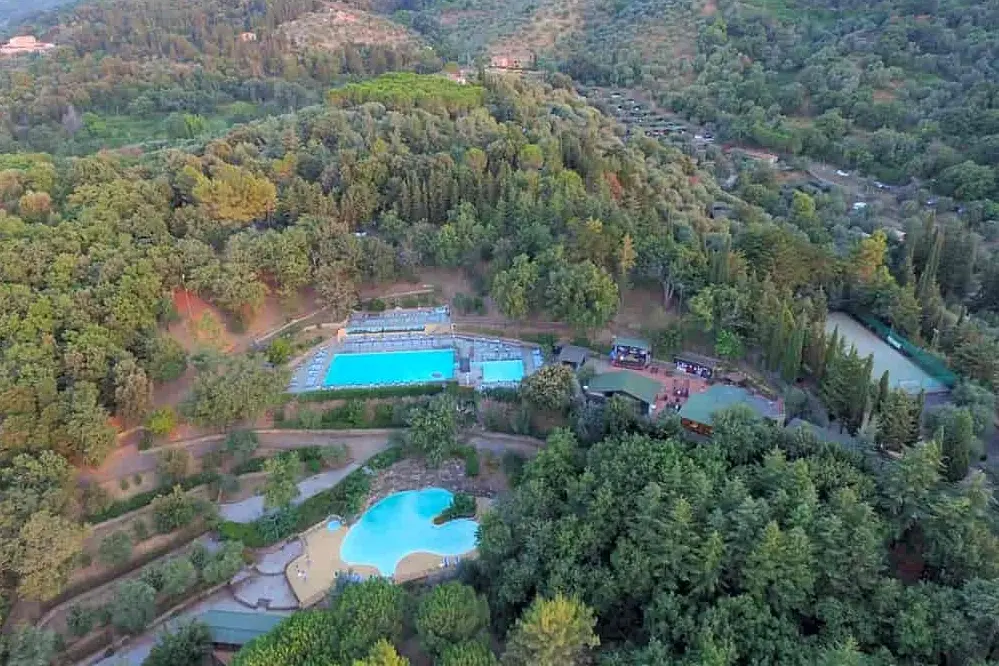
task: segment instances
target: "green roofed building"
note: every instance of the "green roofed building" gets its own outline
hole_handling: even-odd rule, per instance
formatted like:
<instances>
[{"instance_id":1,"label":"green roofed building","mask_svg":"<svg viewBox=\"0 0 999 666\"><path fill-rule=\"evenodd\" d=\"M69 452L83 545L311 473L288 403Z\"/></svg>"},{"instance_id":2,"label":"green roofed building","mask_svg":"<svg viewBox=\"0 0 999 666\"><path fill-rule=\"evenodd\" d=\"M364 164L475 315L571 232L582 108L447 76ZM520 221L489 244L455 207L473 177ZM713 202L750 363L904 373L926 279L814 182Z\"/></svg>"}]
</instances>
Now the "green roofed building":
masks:
<instances>
[{"instance_id":1,"label":"green roofed building","mask_svg":"<svg viewBox=\"0 0 999 666\"><path fill-rule=\"evenodd\" d=\"M245 612L218 610L209 610L200 615L197 619L207 626L211 636L212 642L217 648L238 649L258 636L268 633L287 616L268 613Z\"/></svg>"},{"instance_id":2,"label":"green roofed building","mask_svg":"<svg viewBox=\"0 0 999 666\"><path fill-rule=\"evenodd\" d=\"M710 436L713 430L713 415L718 411L740 404L746 405L763 418L774 421L783 421L783 406L779 400L772 401L736 386L714 385L703 392L691 395L681 408L679 414L683 426L695 433Z\"/></svg>"},{"instance_id":3,"label":"green roofed building","mask_svg":"<svg viewBox=\"0 0 999 666\"><path fill-rule=\"evenodd\" d=\"M598 398L606 399L616 395L623 395L632 399L639 403L643 414L650 414L663 387L660 383L637 373L625 370L606 373L594 376L584 388L587 395Z\"/></svg>"}]
</instances>

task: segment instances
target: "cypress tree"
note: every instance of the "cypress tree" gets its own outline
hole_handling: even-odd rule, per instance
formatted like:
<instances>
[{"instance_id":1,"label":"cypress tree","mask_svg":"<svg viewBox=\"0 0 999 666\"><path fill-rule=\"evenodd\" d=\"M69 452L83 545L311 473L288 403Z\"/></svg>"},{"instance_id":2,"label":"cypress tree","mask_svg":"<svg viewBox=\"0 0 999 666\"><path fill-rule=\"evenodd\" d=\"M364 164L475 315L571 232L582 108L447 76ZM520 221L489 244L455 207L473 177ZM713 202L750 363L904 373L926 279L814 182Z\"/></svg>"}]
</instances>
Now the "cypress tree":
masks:
<instances>
[{"instance_id":1,"label":"cypress tree","mask_svg":"<svg viewBox=\"0 0 999 666\"><path fill-rule=\"evenodd\" d=\"M878 391L875 404L874 409L879 412L885 403L889 393L890 385L889 371L887 369L881 377L879 382Z\"/></svg>"},{"instance_id":2,"label":"cypress tree","mask_svg":"<svg viewBox=\"0 0 999 666\"><path fill-rule=\"evenodd\" d=\"M799 375L805 334L804 329L800 326L796 326L792 332L788 343L785 347L785 352L781 366L781 373L786 382L794 382Z\"/></svg>"},{"instance_id":3,"label":"cypress tree","mask_svg":"<svg viewBox=\"0 0 999 666\"><path fill-rule=\"evenodd\" d=\"M942 233L937 230L935 234L928 258L921 274L917 290L917 295L921 300L926 298L931 291L931 286L935 285L936 281L936 276L939 266L940 257L944 238Z\"/></svg>"}]
</instances>

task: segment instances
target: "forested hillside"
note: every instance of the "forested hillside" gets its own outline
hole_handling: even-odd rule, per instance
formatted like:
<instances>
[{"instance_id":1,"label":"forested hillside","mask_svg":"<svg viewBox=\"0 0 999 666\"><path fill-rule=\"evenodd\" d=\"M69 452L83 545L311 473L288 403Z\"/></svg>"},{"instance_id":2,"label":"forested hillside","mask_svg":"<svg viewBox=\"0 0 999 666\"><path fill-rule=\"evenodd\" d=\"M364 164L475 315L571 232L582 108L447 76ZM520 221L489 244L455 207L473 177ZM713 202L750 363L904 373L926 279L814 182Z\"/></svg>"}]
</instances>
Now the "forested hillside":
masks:
<instances>
[{"instance_id":1,"label":"forested hillside","mask_svg":"<svg viewBox=\"0 0 999 666\"><path fill-rule=\"evenodd\" d=\"M678 439L679 422L666 418L651 432L620 430L608 418L594 441L559 429L520 474L515 489L482 521L478 561L468 562L459 573L466 585L450 582L427 588L397 586L377 578L356 585L343 578L329 592L329 606L297 614L241 649L234 662L241 666L360 665L409 665L395 650L413 656L415 642L441 666L687 666L753 664L801 665L994 664L999 652L995 629L999 614L999 541L988 513L991 496L978 475L960 489L947 488L938 475L942 452L935 443L913 448L897 463L874 467L835 444L822 444L806 433L764 426L751 412L734 409L719 416L711 445Z\"/></svg>"},{"instance_id":2,"label":"forested hillside","mask_svg":"<svg viewBox=\"0 0 999 666\"><path fill-rule=\"evenodd\" d=\"M996 77L999 17L995 5L959 0L931 4L893 1L832 3L804 0L770 3L723 0L719 2L622 2L608 6L584 1L547 3L553 13L575 17L568 29L562 29L547 43L518 40L541 9L482 0L471 3L445 3L422 13L414 23L438 38L451 58L482 51L498 53L523 47L537 53L541 65L563 70L581 81L642 87L666 105L698 121L716 123L723 139L750 143L794 154L805 154L864 171L888 183L904 183L914 178L930 182L941 193L967 201L999 196L997 175Z\"/></svg>"},{"instance_id":3,"label":"forested hillside","mask_svg":"<svg viewBox=\"0 0 999 666\"><path fill-rule=\"evenodd\" d=\"M685 443L670 420L651 425L574 413L576 436L560 431L482 529L481 568L470 580L487 596L497 640L514 625L512 664L563 666L600 638L603 664L983 664L995 659L997 550L991 498L979 476L966 479L978 439L992 429L999 375L999 263L995 262L997 174L996 6L951 0L932 6L883 0L856 6L722 2L364 3L364 9L391 15L434 46L400 29L398 43L325 42L310 22L329 9L317 0L108 0L51 11L24 29L59 45L49 54L0 60L0 620L12 600L52 600L78 565L89 496L76 482L79 468L100 466L116 445L116 430L143 423L153 408L152 388L199 369L182 414L195 425L224 428L248 421L279 400L288 377L261 356L189 356L168 331L178 290L198 295L237 326L251 320L270 294L286 305L313 291L334 318L357 306L362 287L415 279L428 267L459 273L508 323L541 318L579 336L607 327L636 283L677 315L667 328L648 331L659 354L689 342L734 362L754 364L797 399L795 409L899 455L901 462L884 465L730 414L716 428L715 447ZM699 149L631 134L579 98L569 77L582 81L636 87L732 141L825 160L898 184L911 178L958 200L932 209L910 196L890 211L862 206L840 189L804 185L770 166L737 164L717 146ZM824 331L830 308L871 314L926 349L927 358L959 374L954 408L927 416L938 442L917 446L923 403L871 375L871 363ZM445 61L517 50L531 50L550 75L533 81L470 70L465 84L437 75ZM547 662L532 661L530 623L549 608L575 613L581 644ZM365 658L377 638L397 638L407 606L400 594L389 592L392 624L334 651L326 636L287 663L309 663L310 649L345 663ZM349 634L335 607L321 620ZM560 591L577 598L544 605Z\"/></svg>"},{"instance_id":4,"label":"forested hillside","mask_svg":"<svg viewBox=\"0 0 999 666\"><path fill-rule=\"evenodd\" d=\"M63 549L40 547L69 530L78 515L72 465L98 465L114 445L113 414L126 426L140 422L150 409L150 384L176 377L186 365L184 350L160 331L173 315L170 291L185 285L236 318L250 316L268 291L291 298L309 284L336 313L355 305L360 283L391 281L427 265L466 267L484 278L509 267L529 267L530 282L507 280L507 299L583 326L604 323L617 307L620 272L656 255L639 237L673 243L661 233L660 210L693 238L713 224L705 214L713 186L709 176L692 186L696 170L689 160L656 144L624 147L606 120L565 93L494 82L487 87L461 86L439 77L396 75L345 89L324 105L245 126L192 152L173 150L142 156L106 153L63 161L41 153L3 156L0 271L2 363L0 367L0 460L35 473L4 475L0 484L4 578L28 597L51 597L75 559L72 540ZM223 370L246 378L241 388L229 383L234 396L267 395L268 377L251 364ZM192 419L224 426L265 403L253 403L228 411L194 405ZM599 238L598 255L572 238Z\"/></svg>"},{"instance_id":5,"label":"forested hillside","mask_svg":"<svg viewBox=\"0 0 999 666\"><path fill-rule=\"evenodd\" d=\"M6 58L0 61L0 106L5 121L0 129L0 150L36 150L64 154L82 154L129 143L158 148L184 140L221 134L228 125L317 103L329 86L349 79L394 70L438 71L442 64L433 52L413 43L360 44L342 43L333 48L295 46L282 26L323 7L317 0L281 0L261 3L187 0L165 3L158 0L117 0L110 2L80 4L71 9L49 13L29 27L56 43L59 50L42 58Z\"/></svg>"}]
</instances>

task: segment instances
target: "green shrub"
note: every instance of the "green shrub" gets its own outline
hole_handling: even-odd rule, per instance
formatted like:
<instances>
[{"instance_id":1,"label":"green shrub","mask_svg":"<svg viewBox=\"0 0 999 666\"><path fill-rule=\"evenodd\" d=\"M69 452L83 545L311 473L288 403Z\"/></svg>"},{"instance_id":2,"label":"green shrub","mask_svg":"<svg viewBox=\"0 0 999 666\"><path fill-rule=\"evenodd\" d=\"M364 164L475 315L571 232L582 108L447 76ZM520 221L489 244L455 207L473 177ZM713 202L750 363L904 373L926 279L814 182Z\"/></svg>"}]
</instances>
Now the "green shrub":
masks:
<instances>
[{"instance_id":1,"label":"green shrub","mask_svg":"<svg viewBox=\"0 0 999 666\"><path fill-rule=\"evenodd\" d=\"M464 452L465 470L466 477L477 477L480 473L480 461L478 451L473 447L466 447Z\"/></svg>"},{"instance_id":2,"label":"green shrub","mask_svg":"<svg viewBox=\"0 0 999 666\"><path fill-rule=\"evenodd\" d=\"M115 628L133 635L140 633L145 629L155 616L155 603L156 591L149 585L139 580L126 580L117 586L111 606L111 621Z\"/></svg>"},{"instance_id":3,"label":"green shrub","mask_svg":"<svg viewBox=\"0 0 999 666\"><path fill-rule=\"evenodd\" d=\"M175 410L170 407L164 407L151 412L146 420L146 428L148 433L155 437L162 437L167 435L176 427L177 421L177 416Z\"/></svg>"},{"instance_id":4,"label":"green shrub","mask_svg":"<svg viewBox=\"0 0 999 666\"><path fill-rule=\"evenodd\" d=\"M119 482L119 486L122 491L126 491L130 488L130 484L128 479L126 478L121 478Z\"/></svg>"},{"instance_id":5,"label":"green shrub","mask_svg":"<svg viewBox=\"0 0 999 666\"><path fill-rule=\"evenodd\" d=\"M243 555L244 544L237 541L231 541L224 544L220 550L207 561L202 571L202 578L208 585L215 585L228 580L242 569L245 563Z\"/></svg>"},{"instance_id":6,"label":"green shrub","mask_svg":"<svg viewBox=\"0 0 999 666\"><path fill-rule=\"evenodd\" d=\"M105 566L114 567L120 566L126 563L131 559L133 547L132 538L127 532L121 531L116 531L103 539L99 545L98 554L100 560Z\"/></svg>"},{"instance_id":7,"label":"green shrub","mask_svg":"<svg viewBox=\"0 0 999 666\"><path fill-rule=\"evenodd\" d=\"M373 298L365 304L364 308L372 312L380 312L385 311L387 307L385 302L378 298Z\"/></svg>"},{"instance_id":8,"label":"green shrub","mask_svg":"<svg viewBox=\"0 0 999 666\"><path fill-rule=\"evenodd\" d=\"M434 518L434 523L439 525L455 519L466 518L474 518L477 509L475 497L467 494L459 492L454 495L451 505L442 512L441 514Z\"/></svg>"},{"instance_id":9,"label":"green shrub","mask_svg":"<svg viewBox=\"0 0 999 666\"><path fill-rule=\"evenodd\" d=\"M514 403L518 403L521 399L520 389L507 387L485 388L481 392L481 396L497 402Z\"/></svg>"},{"instance_id":10,"label":"green shrub","mask_svg":"<svg viewBox=\"0 0 999 666\"><path fill-rule=\"evenodd\" d=\"M85 514L88 515L98 514L106 510L112 505L113 501L109 493L102 487L95 483L90 483L83 487L81 498L81 503Z\"/></svg>"},{"instance_id":11,"label":"green shrub","mask_svg":"<svg viewBox=\"0 0 999 666\"><path fill-rule=\"evenodd\" d=\"M160 563L153 563L143 569L139 577L139 579L151 587L158 593L163 588L165 579L163 565Z\"/></svg>"},{"instance_id":12,"label":"green shrub","mask_svg":"<svg viewBox=\"0 0 999 666\"><path fill-rule=\"evenodd\" d=\"M143 541L149 537L149 529L147 524L143 519L139 519L133 522L132 528L136 541Z\"/></svg>"},{"instance_id":13,"label":"green shrub","mask_svg":"<svg viewBox=\"0 0 999 666\"><path fill-rule=\"evenodd\" d=\"M190 524L195 518L198 512L197 502L186 495L180 487L176 486L170 494L157 497L152 501L154 528L160 533L168 533L183 526Z\"/></svg>"},{"instance_id":14,"label":"green shrub","mask_svg":"<svg viewBox=\"0 0 999 666\"><path fill-rule=\"evenodd\" d=\"M459 387L456 382L444 383L420 384L363 388L337 389L328 389L296 394L295 400L299 402L322 402L341 399L364 399L410 397L433 395L444 392L451 392L457 394L474 395L474 389L466 387Z\"/></svg>"},{"instance_id":15,"label":"green shrub","mask_svg":"<svg viewBox=\"0 0 999 666\"><path fill-rule=\"evenodd\" d=\"M185 557L176 557L167 561L162 567L163 583L160 591L168 597L176 597L185 592L198 582L198 571L191 561Z\"/></svg>"},{"instance_id":16,"label":"green shrub","mask_svg":"<svg viewBox=\"0 0 999 666\"><path fill-rule=\"evenodd\" d=\"M196 541L189 550L188 557L191 562L199 571L202 570L212 555L202 542Z\"/></svg>"},{"instance_id":17,"label":"green shrub","mask_svg":"<svg viewBox=\"0 0 999 666\"><path fill-rule=\"evenodd\" d=\"M266 458L259 457L257 458L251 458L243 462L236 465L232 468L231 474L238 476L262 471Z\"/></svg>"},{"instance_id":18,"label":"green shrub","mask_svg":"<svg viewBox=\"0 0 999 666\"><path fill-rule=\"evenodd\" d=\"M502 462L502 469L512 487L517 486L523 473L523 469L526 462L524 456L513 451L508 451L503 455Z\"/></svg>"},{"instance_id":19,"label":"green shrub","mask_svg":"<svg viewBox=\"0 0 999 666\"><path fill-rule=\"evenodd\" d=\"M76 637L80 637L85 635L91 631L97 623L98 615L94 609L86 606L74 605L69 610L66 620L67 628L72 636Z\"/></svg>"},{"instance_id":20,"label":"green shrub","mask_svg":"<svg viewBox=\"0 0 999 666\"><path fill-rule=\"evenodd\" d=\"M388 428L395 425L393 417L394 415L394 405L390 403L377 403L374 407L372 416L370 422L371 427L378 428Z\"/></svg>"},{"instance_id":21,"label":"green shrub","mask_svg":"<svg viewBox=\"0 0 999 666\"><path fill-rule=\"evenodd\" d=\"M328 468L333 469L339 468L346 464L349 457L349 448L344 444L335 444L327 446L321 448L320 454L323 465Z\"/></svg>"},{"instance_id":22,"label":"green shrub","mask_svg":"<svg viewBox=\"0 0 999 666\"><path fill-rule=\"evenodd\" d=\"M148 505L156 498L168 494L172 491L172 487L162 486L155 489L134 495L126 499L115 502L102 511L91 513L85 516L85 520L92 524L97 524L120 516ZM176 484L184 490L189 490L198 486L214 482L219 475L209 472L202 473L190 476Z\"/></svg>"},{"instance_id":23,"label":"green shrub","mask_svg":"<svg viewBox=\"0 0 999 666\"><path fill-rule=\"evenodd\" d=\"M386 469L400 461L405 457L405 452L402 446L393 445L372 457L368 461L366 465L372 469L379 470Z\"/></svg>"},{"instance_id":24,"label":"green shrub","mask_svg":"<svg viewBox=\"0 0 999 666\"><path fill-rule=\"evenodd\" d=\"M147 430L144 430L140 436L140 440L138 444L138 448L141 452L149 449L153 446L154 439L153 435Z\"/></svg>"},{"instance_id":25,"label":"green shrub","mask_svg":"<svg viewBox=\"0 0 999 666\"><path fill-rule=\"evenodd\" d=\"M143 477L141 473L136 473L133 477L132 482L133 480L133 485L137 486L141 485L143 481Z\"/></svg>"}]
</instances>

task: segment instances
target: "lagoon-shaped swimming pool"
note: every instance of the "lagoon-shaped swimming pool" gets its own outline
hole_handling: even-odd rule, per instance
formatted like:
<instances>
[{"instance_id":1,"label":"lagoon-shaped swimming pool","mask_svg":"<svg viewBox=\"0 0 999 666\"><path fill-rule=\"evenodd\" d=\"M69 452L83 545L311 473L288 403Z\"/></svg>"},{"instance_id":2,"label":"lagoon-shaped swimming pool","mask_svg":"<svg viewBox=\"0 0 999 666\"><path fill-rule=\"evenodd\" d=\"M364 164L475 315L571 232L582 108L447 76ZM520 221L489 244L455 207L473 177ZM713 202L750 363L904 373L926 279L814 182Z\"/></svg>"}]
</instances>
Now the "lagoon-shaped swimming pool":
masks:
<instances>
[{"instance_id":1,"label":"lagoon-shaped swimming pool","mask_svg":"<svg viewBox=\"0 0 999 666\"><path fill-rule=\"evenodd\" d=\"M419 551L441 556L458 556L476 548L478 523L470 519L453 520L441 525L434 525L433 519L451 504L453 496L450 491L439 488L425 489L395 493L381 500L368 509L350 529L342 542L340 556L342 561L350 565L369 565L375 567L384 577L393 575L399 562L409 555Z\"/></svg>"}]
</instances>

